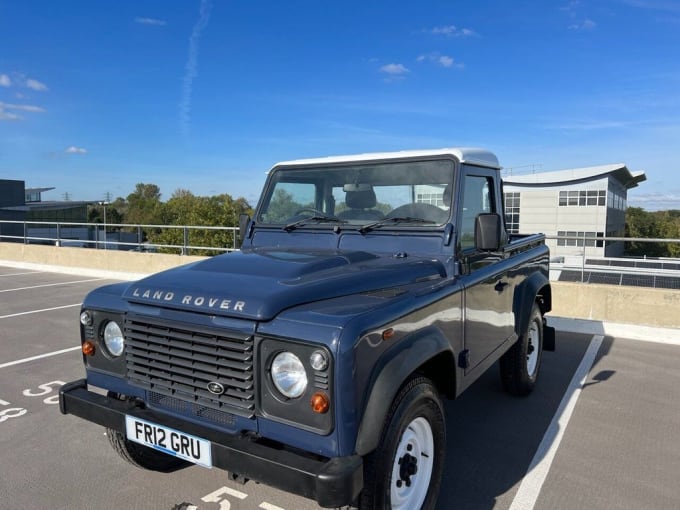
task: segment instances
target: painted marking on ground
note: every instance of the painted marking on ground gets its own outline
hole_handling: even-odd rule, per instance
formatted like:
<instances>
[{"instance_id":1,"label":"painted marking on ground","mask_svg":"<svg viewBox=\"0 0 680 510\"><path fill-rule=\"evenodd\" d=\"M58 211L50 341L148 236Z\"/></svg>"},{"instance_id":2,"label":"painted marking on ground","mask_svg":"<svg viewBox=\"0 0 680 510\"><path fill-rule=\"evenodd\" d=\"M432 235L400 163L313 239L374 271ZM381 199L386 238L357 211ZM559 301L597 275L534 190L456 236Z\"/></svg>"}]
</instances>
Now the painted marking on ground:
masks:
<instances>
[{"instance_id":1,"label":"painted marking on ground","mask_svg":"<svg viewBox=\"0 0 680 510\"><path fill-rule=\"evenodd\" d=\"M261 503L258 507L264 510L286 510L282 508L272 504L265 502Z\"/></svg>"},{"instance_id":2,"label":"painted marking on ground","mask_svg":"<svg viewBox=\"0 0 680 510\"><path fill-rule=\"evenodd\" d=\"M509 510L533 510L544 482L547 476L576 404L603 340L604 336L596 334L592 339L564 395L552 420L541 441L511 505Z\"/></svg>"},{"instance_id":3,"label":"painted marking on ground","mask_svg":"<svg viewBox=\"0 0 680 510\"><path fill-rule=\"evenodd\" d=\"M19 288L0 290L0 293L4 293L9 292L27 290L48 287L73 284L90 282L97 281L106 280L106 278L96 278L94 279L80 280L76 281L64 282L31 286Z\"/></svg>"},{"instance_id":4,"label":"painted marking on ground","mask_svg":"<svg viewBox=\"0 0 680 510\"><path fill-rule=\"evenodd\" d=\"M32 314L46 312L56 310L81 306L81 303L77 303L75 304L65 305L61 306L43 309L28 311L11 314L0 316L0 319L3 319L15 317Z\"/></svg>"},{"instance_id":5,"label":"painted marking on ground","mask_svg":"<svg viewBox=\"0 0 680 510\"><path fill-rule=\"evenodd\" d=\"M36 271L33 271L29 272L12 273L6 274L0 274L0 278L1 277L17 276L24 275L41 274L41 273Z\"/></svg>"},{"instance_id":6,"label":"painted marking on ground","mask_svg":"<svg viewBox=\"0 0 680 510\"><path fill-rule=\"evenodd\" d=\"M29 362L32 361L70 352L81 349L81 346L74 347L68 348L61 350L43 354L6 363L0 365L0 369Z\"/></svg>"}]
</instances>

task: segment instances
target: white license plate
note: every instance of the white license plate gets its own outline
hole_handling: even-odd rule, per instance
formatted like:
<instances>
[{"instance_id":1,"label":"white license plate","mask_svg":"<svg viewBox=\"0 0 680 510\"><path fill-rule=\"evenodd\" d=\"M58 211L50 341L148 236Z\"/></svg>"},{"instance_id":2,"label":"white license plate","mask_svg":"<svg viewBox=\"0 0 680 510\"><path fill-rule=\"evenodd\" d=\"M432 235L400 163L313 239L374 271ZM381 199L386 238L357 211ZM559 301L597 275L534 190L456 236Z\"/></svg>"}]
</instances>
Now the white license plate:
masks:
<instances>
[{"instance_id":1,"label":"white license plate","mask_svg":"<svg viewBox=\"0 0 680 510\"><path fill-rule=\"evenodd\" d=\"M126 415L126 436L130 440L165 453L208 468L212 468L211 446L209 441L178 431L174 429Z\"/></svg>"}]
</instances>

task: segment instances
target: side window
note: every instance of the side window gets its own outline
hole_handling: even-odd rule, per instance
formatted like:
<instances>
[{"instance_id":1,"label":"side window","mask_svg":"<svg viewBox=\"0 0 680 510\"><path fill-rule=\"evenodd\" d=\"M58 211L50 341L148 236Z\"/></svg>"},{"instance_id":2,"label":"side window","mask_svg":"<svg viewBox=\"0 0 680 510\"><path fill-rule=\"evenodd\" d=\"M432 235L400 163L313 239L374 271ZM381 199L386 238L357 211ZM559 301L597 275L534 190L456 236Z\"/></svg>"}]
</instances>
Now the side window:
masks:
<instances>
[{"instance_id":1,"label":"side window","mask_svg":"<svg viewBox=\"0 0 680 510\"><path fill-rule=\"evenodd\" d=\"M486 213L493 212L492 208L493 206L492 188L493 182L491 178L479 176L468 175L464 177L462 208L460 220L460 233L459 238L460 248L463 250L474 247L475 219L480 213Z\"/></svg>"}]
</instances>

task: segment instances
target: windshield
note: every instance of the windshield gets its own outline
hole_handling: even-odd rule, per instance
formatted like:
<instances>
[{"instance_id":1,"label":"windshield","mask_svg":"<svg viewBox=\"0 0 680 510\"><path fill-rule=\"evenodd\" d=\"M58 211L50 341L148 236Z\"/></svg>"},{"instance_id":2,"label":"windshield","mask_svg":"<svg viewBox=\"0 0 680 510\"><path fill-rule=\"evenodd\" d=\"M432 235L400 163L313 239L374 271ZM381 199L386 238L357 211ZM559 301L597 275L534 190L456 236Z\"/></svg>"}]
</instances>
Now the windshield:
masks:
<instances>
[{"instance_id":1,"label":"windshield","mask_svg":"<svg viewBox=\"0 0 680 510\"><path fill-rule=\"evenodd\" d=\"M452 160L430 160L426 161L407 161L311 168L293 168L274 169L256 220L260 224L282 225L287 231L307 225L350 225L380 227L399 225L442 225L448 220L451 201L454 169ZM380 221L388 219L397 221Z\"/></svg>"}]
</instances>

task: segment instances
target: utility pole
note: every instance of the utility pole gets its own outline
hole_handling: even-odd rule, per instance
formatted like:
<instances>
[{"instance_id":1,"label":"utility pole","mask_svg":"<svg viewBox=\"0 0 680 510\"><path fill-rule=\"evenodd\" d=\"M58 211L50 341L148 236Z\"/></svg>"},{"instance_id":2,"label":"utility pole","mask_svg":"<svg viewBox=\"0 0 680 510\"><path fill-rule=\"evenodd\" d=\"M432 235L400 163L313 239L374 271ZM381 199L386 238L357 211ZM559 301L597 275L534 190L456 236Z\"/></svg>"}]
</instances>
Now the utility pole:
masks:
<instances>
[{"instance_id":1,"label":"utility pole","mask_svg":"<svg viewBox=\"0 0 680 510\"><path fill-rule=\"evenodd\" d=\"M106 206L110 203L107 201L100 201L99 203L103 208L103 212L104 234L104 248L106 251L107 247L107 229L106 225L107 221L106 216Z\"/></svg>"}]
</instances>

